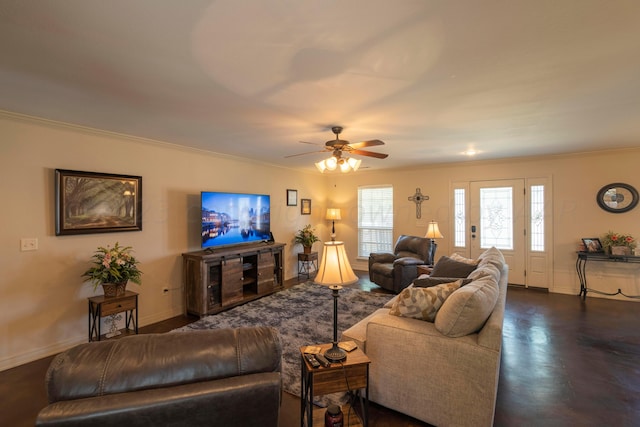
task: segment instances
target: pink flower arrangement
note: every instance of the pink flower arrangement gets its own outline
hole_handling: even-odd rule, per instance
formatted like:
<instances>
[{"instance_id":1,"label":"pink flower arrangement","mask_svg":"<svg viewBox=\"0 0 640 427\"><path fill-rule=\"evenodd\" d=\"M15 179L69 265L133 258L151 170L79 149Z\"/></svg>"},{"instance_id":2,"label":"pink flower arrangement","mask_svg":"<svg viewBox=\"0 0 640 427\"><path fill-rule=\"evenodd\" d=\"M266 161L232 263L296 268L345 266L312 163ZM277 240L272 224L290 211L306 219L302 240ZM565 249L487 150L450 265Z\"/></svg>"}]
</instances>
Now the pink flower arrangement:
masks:
<instances>
[{"instance_id":1,"label":"pink flower arrangement","mask_svg":"<svg viewBox=\"0 0 640 427\"><path fill-rule=\"evenodd\" d=\"M141 272L138 267L139 262L131 255L132 248L128 246L124 247L120 246L117 241L113 247L99 247L92 258L93 262L93 267L89 268L82 276L90 280L94 285L94 289L99 285L105 283L125 283L129 280L137 284L141 284Z\"/></svg>"},{"instance_id":2,"label":"pink flower arrangement","mask_svg":"<svg viewBox=\"0 0 640 427\"><path fill-rule=\"evenodd\" d=\"M610 231L603 237L602 241L603 247L621 246L625 246L630 248L633 250L636 246L636 241L633 236L617 233Z\"/></svg>"}]
</instances>

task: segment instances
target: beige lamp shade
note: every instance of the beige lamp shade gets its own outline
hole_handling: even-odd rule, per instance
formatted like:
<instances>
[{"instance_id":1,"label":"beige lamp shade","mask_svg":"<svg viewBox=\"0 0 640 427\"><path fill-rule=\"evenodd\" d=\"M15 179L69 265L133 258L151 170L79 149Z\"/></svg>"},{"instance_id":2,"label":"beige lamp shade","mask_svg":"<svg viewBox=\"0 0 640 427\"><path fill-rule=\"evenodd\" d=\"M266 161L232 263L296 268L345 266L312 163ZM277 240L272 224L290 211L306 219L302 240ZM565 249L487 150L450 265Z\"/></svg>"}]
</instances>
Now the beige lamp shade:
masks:
<instances>
[{"instance_id":1,"label":"beige lamp shade","mask_svg":"<svg viewBox=\"0 0 640 427\"><path fill-rule=\"evenodd\" d=\"M339 208L328 208L326 214L326 219L329 220L341 220L341 213Z\"/></svg>"},{"instance_id":2,"label":"beige lamp shade","mask_svg":"<svg viewBox=\"0 0 640 427\"><path fill-rule=\"evenodd\" d=\"M324 242L322 259L315 278L314 283L327 286L351 284L357 282L358 278L353 271L348 260L343 242L339 241Z\"/></svg>"},{"instance_id":3,"label":"beige lamp shade","mask_svg":"<svg viewBox=\"0 0 640 427\"><path fill-rule=\"evenodd\" d=\"M438 239L443 238L443 236L440 231L437 222L433 221L431 221L428 226L427 233L426 231L425 237L427 238L434 239Z\"/></svg>"}]
</instances>

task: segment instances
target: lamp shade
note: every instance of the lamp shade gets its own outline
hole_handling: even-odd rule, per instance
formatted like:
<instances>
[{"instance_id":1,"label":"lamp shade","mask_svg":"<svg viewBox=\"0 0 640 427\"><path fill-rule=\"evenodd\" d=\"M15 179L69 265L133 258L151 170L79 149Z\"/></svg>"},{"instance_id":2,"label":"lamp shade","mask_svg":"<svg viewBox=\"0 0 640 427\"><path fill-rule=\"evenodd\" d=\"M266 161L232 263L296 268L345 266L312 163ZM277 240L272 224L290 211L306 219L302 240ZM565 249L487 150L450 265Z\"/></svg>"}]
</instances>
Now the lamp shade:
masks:
<instances>
[{"instance_id":1,"label":"lamp shade","mask_svg":"<svg viewBox=\"0 0 640 427\"><path fill-rule=\"evenodd\" d=\"M427 233L426 231L425 237L427 238L434 239L438 239L443 238L443 236L440 232L437 222L433 221L431 221L428 226Z\"/></svg>"},{"instance_id":2,"label":"lamp shade","mask_svg":"<svg viewBox=\"0 0 640 427\"><path fill-rule=\"evenodd\" d=\"M323 173L327 168L325 161L326 160L322 160L322 161L315 163L315 165L320 172Z\"/></svg>"},{"instance_id":3,"label":"lamp shade","mask_svg":"<svg viewBox=\"0 0 640 427\"><path fill-rule=\"evenodd\" d=\"M358 278L353 271L348 260L343 242L339 241L324 242L322 259L315 278L314 283L327 286L350 284L357 282Z\"/></svg>"},{"instance_id":4,"label":"lamp shade","mask_svg":"<svg viewBox=\"0 0 640 427\"><path fill-rule=\"evenodd\" d=\"M339 208L328 208L326 214L326 219L329 220L341 220L341 213Z\"/></svg>"}]
</instances>

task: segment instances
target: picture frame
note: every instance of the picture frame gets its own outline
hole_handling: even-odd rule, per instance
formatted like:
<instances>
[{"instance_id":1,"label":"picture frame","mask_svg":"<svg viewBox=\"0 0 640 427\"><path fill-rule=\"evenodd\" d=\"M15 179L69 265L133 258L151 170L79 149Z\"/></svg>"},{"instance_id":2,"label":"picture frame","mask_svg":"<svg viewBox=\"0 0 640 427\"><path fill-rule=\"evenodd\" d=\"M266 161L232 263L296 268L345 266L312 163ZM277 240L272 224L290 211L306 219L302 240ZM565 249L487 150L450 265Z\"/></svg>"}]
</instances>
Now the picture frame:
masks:
<instances>
[{"instance_id":1,"label":"picture frame","mask_svg":"<svg viewBox=\"0 0 640 427\"><path fill-rule=\"evenodd\" d=\"M286 190L287 200L287 206L297 206L297 190L292 189L288 189Z\"/></svg>"},{"instance_id":2,"label":"picture frame","mask_svg":"<svg viewBox=\"0 0 640 427\"><path fill-rule=\"evenodd\" d=\"M310 215L311 213L311 199L301 199L301 215Z\"/></svg>"},{"instance_id":3,"label":"picture frame","mask_svg":"<svg viewBox=\"0 0 640 427\"><path fill-rule=\"evenodd\" d=\"M603 247L601 241L597 238L582 238L582 241L584 245L585 249L586 252L591 253L599 253L603 252Z\"/></svg>"},{"instance_id":4,"label":"picture frame","mask_svg":"<svg viewBox=\"0 0 640 427\"><path fill-rule=\"evenodd\" d=\"M56 236L131 231L142 231L142 176L55 169L55 232Z\"/></svg>"}]
</instances>

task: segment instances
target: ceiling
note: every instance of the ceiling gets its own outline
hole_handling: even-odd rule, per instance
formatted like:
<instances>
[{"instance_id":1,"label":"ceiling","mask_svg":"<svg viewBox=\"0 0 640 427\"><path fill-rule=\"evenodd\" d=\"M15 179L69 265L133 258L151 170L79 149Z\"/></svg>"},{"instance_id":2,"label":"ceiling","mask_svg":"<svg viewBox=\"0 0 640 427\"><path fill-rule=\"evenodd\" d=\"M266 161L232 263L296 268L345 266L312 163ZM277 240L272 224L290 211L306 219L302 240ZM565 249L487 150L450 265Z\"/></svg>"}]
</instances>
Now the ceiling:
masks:
<instances>
[{"instance_id":1,"label":"ceiling","mask_svg":"<svg viewBox=\"0 0 640 427\"><path fill-rule=\"evenodd\" d=\"M315 170L312 163L327 157L327 152L291 157L287 155L322 150L324 142L333 138L330 126L344 126L341 138L353 142L372 139L385 140L386 145L369 149L390 155L386 160L362 157L364 167L377 169L469 160L462 152L474 148L477 160L640 146L640 2L636 0L400 0L0 0L0 109L246 158L291 168Z\"/></svg>"}]
</instances>

